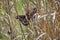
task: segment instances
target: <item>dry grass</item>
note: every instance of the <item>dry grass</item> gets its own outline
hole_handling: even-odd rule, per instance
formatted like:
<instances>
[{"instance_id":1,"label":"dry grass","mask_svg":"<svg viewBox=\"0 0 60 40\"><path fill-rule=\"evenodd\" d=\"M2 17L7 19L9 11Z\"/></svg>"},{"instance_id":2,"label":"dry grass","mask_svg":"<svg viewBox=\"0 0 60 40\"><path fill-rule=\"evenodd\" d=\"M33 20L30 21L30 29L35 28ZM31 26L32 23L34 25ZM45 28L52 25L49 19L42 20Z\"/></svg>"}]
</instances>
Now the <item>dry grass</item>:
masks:
<instances>
[{"instance_id":1,"label":"dry grass","mask_svg":"<svg viewBox=\"0 0 60 40\"><path fill-rule=\"evenodd\" d=\"M18 1L15 0L9 0L7 1L7 0L1 0L1 3L0 4L3 4L0 6L0 8L2 11L1 12L3 11L4 12L4 15L3 16L1 16L1 18L0 18L0 24L1 24L1 27L0 27L0 34L3 34L3 29L2 28L4 27L5 32L5 30L7 35L8 35L9 40L15 40L16 39L16 40L23 40L24 38L25 40L60 40L60 3L59 0L46 0L44 1L44 0L25 0L25 4L23 5L24 12L27 13L28 12L28 10L32 10L35 7L38 9L38 13L42 17L39 19L40 20L35 22L31 20L29 21L32 25L28 27L26 27L20 24L20 22L15 19L15 16L19 14L17 10L17 6L16 5L17 5ZM51 15L51 13L55 13L54 15ZM47 14L49 14L47 16L43 16ZM3 7L1 7L2 5ZM4 9L2 10L2 8ZM53 17L55 17L54 19ZM59 5L58 2L59 2ZM29 4L31 4L29 5ZM54 21L52 22L52 21ZM4 11L3 11L4 10ZM30 12L30 11L29 11ZM56 12L56 13L55 12ZM54 15L55 15L55 16ZM34 23L33 23L34 22ZM4 39L3 40L4 40Z\"/></svg>"}]
</instances>

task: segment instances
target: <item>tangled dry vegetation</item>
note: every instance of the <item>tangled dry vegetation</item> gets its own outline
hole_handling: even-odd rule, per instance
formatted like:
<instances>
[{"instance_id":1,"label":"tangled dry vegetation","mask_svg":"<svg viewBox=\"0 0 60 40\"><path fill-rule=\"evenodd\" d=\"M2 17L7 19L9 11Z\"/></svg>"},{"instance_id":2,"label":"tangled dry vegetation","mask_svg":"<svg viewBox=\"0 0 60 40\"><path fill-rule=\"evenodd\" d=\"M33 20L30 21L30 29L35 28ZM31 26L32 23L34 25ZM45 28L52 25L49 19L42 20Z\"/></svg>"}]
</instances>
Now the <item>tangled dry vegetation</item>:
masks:
<instances>
[{"instance_id":1,"label":"tangled dry vegetation","mask_svg":"<svg viewBox=\"0 0 60 40\"><path fill-rule=\"evenodd\" d=\"M60 0L0 0L0 39L3 40L60 40ZM26 14L28 11L28 9L30 13L35 6L38 10L38 15L40 15L39 19L37 21L37 17L36 20L32 21L33 20L28 21L32 24L31 25L27 27L23 25L15 18L17 14L18 15L22 13ZM20 12L19 11L23 10L24 11ZM19 2L19 6L18 4ZM19 9L20 6L20 10Z\"/></svg>"}]
</instances>

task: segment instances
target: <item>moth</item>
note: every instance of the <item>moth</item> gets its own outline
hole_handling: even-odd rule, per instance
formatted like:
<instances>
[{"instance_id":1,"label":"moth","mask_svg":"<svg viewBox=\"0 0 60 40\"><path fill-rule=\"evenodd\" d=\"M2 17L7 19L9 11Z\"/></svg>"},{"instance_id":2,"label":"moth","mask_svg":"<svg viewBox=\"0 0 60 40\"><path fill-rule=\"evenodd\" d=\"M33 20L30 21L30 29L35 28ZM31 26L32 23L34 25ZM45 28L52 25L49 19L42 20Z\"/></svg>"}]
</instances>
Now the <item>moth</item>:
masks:
<instances>
[{"instance_id":1,"label":"moth","mask_svg":"<svg viewBox=\"0 0 60 40\"><path fill-rule=\"evenodd\" d=\"M26 15L17 15L16 18L17 19L25 26L28 26L29 24L29 20L34 18L34 14L36 14L37 10L35 7L31 13L26 13Z\"/></svg>"}]
</instances>

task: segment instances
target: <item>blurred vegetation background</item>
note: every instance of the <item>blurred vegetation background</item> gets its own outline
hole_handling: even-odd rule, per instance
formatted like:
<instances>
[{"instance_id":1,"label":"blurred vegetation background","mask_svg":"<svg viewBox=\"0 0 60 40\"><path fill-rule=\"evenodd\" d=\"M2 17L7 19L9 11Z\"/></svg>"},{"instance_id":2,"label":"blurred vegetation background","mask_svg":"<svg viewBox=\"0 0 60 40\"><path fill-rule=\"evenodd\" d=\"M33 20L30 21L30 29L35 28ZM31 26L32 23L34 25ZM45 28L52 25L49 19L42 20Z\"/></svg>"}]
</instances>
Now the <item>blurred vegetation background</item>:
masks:
<instances>
[{"instance_id":1,"label":"blurred vegetation background","mask_svg":"<svg viewBox=\"0 0 60 40\"><path fill-rule=\"evenodd\" d=\"M60 0L0 0L0 40L60 40ZM29 10L30 13L35 6L38 10L38 12L40 16L44 16L44 17L40 18L39 22L37 21L35 22L38 22L34 24L33 21L30 22L32 25L28 27L29 26L25 26L20 23L16 18L17 15L23 15L27 13L29 9L30 11ZM48 14L48 16L45 16L44 15ZM53 13L55 14L50 14Z\"/></svg>"}]
</instances>

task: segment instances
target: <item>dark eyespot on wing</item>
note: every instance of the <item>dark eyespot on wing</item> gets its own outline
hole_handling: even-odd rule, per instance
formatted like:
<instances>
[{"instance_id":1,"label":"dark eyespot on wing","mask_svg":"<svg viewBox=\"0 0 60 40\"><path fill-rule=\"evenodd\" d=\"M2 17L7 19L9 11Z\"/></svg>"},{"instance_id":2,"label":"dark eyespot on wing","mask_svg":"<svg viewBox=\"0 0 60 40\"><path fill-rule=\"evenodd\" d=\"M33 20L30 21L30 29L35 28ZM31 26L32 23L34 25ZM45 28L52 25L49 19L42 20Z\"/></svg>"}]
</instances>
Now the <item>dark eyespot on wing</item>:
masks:
<instances>
[{"instance_id":1,"label":"dark eyespot on wing","mask_svg":"<svg viewBox=\"0 0 60 40\"><path fill-rule=\"evenodd\" d=\"M26 18L25 17L25 15L17 15L16 18L17 19L21 18L22 19Z\"/></svg>"},{"instance_id":2,"label":"dark eyespot on wing","mask_svg":"<svg viewBox=\"0 0 60 40\"><path fill-rule=\"evenodd\" d=\"M21 19L25 19L25 15L21 15L19 16Z\"/></svg>"},{"instance_id":3,"label":"dark eyespot on wing","mask_svg":"<svg viewBox=\"0 0 60 40\"><path fill-rule=\"evenodd\" d=\"M27 20L25 15L20 15L16 16L16 19L20 19L19 20L22 24L26 26L29 25L29 24L28 20Z\"/></svg>"}]
</instances>

